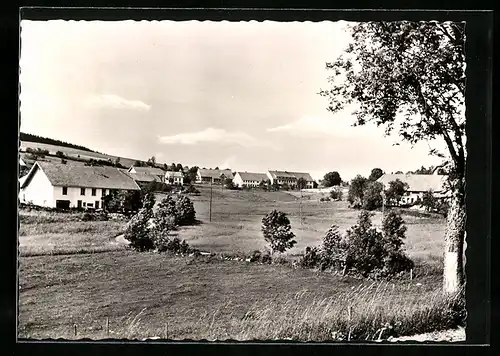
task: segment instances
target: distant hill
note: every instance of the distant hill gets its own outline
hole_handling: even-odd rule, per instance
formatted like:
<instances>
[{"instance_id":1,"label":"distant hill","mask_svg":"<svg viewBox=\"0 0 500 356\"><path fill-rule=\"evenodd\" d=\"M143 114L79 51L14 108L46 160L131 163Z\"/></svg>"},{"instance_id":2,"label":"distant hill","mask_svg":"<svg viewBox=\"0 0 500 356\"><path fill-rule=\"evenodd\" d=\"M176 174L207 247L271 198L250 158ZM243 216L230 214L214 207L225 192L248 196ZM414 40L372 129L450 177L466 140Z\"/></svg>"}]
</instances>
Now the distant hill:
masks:
<instances>
[{"instance_id":1,"label":"distant hill","mask_svg":"<svg viewBox=\"0 0 500 356\"><path fill-rule=\"evenodd\" d=\"M26 142L31 142L47 144L63 147L79 149L80 150L90 152L96 152L92 150L83 146L73 144L62 141L30 134L21 132L20 135L20 140Z\"/></svg>"}]
</instances>

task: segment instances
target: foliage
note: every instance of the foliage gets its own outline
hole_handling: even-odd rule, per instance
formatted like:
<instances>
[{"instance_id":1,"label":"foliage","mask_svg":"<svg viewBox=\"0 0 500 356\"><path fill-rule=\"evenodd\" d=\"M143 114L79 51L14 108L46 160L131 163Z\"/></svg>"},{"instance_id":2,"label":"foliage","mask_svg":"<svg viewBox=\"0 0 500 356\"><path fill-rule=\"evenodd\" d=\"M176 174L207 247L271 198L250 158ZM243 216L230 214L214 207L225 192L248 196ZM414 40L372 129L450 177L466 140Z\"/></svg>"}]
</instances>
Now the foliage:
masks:
<instances>
[{"instance_id":1,"label":"foliage","mask_svg":"<svg viewBox=\"0 0 500 356\"><path fill-rule=\"evenodd\" d=\"M341 201L343 196L343 194L341 190L333 189L330 192L330 198L335 201Z\"/></svg>"},{"instance_id":2,"label":"foliage","mask_svg":"<svg viewBox=\"0 0 500 356\"><path fill-rule=\"evenodd\" d=\"M65 158L65 154L61 151L58 150L56 153L56 156L60 158Z\"/></svg>"},{"instance_id":3,"label":"foliage","mask_svg":"<svg viewBox=\"0 0 500 356\"><path fill-rule=\"evenodd\" d=\"M198 195L200 194L200 191L197 189L196 189L194 185L191 184L184 188L183 187L183 192L187 194L191 194Z\"/></svg>"},{"instance_id":4,"label":"foliage","mask_svg":"<svg viewBox=\"0 0 500 356\"><path fill-rule=\"evenodd\" d=\"M322 182L325 187L327 187L336 186L341 184L342 180L339 173L337 171L333 171L325 174Z\"/></svg>"},{"instance_id":5,"label":"foliage","mask_svg":"<svg viewBox=\"0 0 500 356\"><path fill-rule=\"evenodd\" d=\"M103 202L103 206L106 211L112 212L133 211L137 211L141 208L142 204L141 199L141 193L138 191L118 190L112 190L110 193L102 198Z\"/></svg>"},{"instance_id":6,"label":"foliage","mask_svg":"<svg viewBox=\"0 0 500 356\"><path fill-rule=\"evenodd\" d=\"M383 188L383 184L379 182L375 181L368 181L366 184L363 195L363 209L368 210L374 210L382 207L383 200L382 196Z\"/></svg>"},{"instance_id":7,"label":"foliage","mask_svg":"<svg viewBox=\"0 0 500 356\"><path fill-rule=\"evenodd\" d=\"M258 250L254 250L251 254L249 258L250 262L260 262L262 259L262 253Z\"/></svg>"},{"instance_id":8,"label":"foliage","mask_svg":"<svg viewBox=\"0 0 500 356\"><path fill-rule=\"evenodd\" d=\"M352 104L358 108L353 114L356 118L355 126L371 122L384 127L387 135L396 130L402 140L414 144L423 140L430 142L439 138L446 144L446 153L430 148L430 154L443 158L452 200L453 214L449 214L445 236L445 249L457 251L453 258L445 258L445 271L452 270L446 267L457 264L463 265L462 254L465 238L466 217L465 200L465 172L466 164L465 131L465 23L452 23L395 21L391 22L378 21L358 23L349 27L353 39L344 53L333 62L325 64L334 75L329 78L330 88L319 93L329 100L329 110L335 113ZM463 268L455 268L456 272L444 274L443 284L447 293L453 293L465 283Z\"/></svg>"},{"instance_id":9,"label":"foliage","mask_svg":"<svg viewBox=\"0 0 500 356\"><path fill-rule=\"evenodd\" d=\"M381 168L373 168L371 172L369 178L368 176L368 180L373 181L375 181L381 177L384 173Z\"/></svg>"},{"instance_id":10,"label":"foliage","mask_svg":"<svg viewBox=\"0 0 500 356\"><path fill-rule=\"evenodd\" d=\"M325 235L321 248L320 257L320 266L321 270L325 270L329 268L335 268L342 269L344 268L347 255L347 248L346 243L343 238L339 230L337 225L332 225Z\"/></svg>"},{"instance_id":11,"label":"foliage","mask_svg":"<svg viewBox=\"0 0 500 356\"><path fill-rule=\"evenodd\" d=\"M292 247L297 243L294 239L295 235L291 230L291 225L286 213L275 210L270 211L262 220L262 230L265 240L270 244L272 253L276 251L283 252Z\"/></svg>"},{"instance_id":12,"label":"foliage","mask_svg":"<svg viewBox=\"0 0 500 356\"><path fill-rule=\"evenodd\" d=\"M427 212L434 211L436 210L438 202L434 195L433 191L431 189L425 192L424 191L421 202L421 206L424 207Z\"/></svg>"},{"instance_id":13,"label":"foliage","mask_svg":"<svg viewBox=\"0 0 500 356\"><path fill-rule=\"evenodd\" d=\"M402 271L406 271L414 267L414 263L402 251L403 241L406 237L405 234L407 229L404 221L398 211L390 210L384 217L382 224L382 229L384 237L384 246L386 255L384 258L384 266L383 264L382 274L387 275L393 275Z\"/></svg>"},{"instance_id":14,"label":"foliage","mask_svg":"<svg viewBox=\"0 0 500 356\"><path fill-rule=\"evenodd\" d=\"M223 184L224 188L229 189L231 190L236 188L235 184L234 184L232 179L230 178L225 178L223 182Z\"/></svg>"},{"instance_id":15,"label":"foliage","mask_svg":"<svg viewBox=\"0 0 500 356\"><path fill-rule=\"evenodd\" d=\"M158 192L168 193L172 191L172 186L166 183L162 182L152 181L154 182L150 182L142 187L141 191L143 196L144 196L149 193L153 193Z\"/></svg>"},{"instance_id":16,"label":"foliage","mask_svg":"<svg viewBox=\"0 0 500 356\"><path fill-rule=\"evenodd\" d=\"M124 236L124 238L130 242L130 246L135 249L139 251L145 251L150 250L154 248L154 241L151 237L150 229L149 228L150 220L153 214L152 209L145 207L143 202L143 208L141 208L137 214L135 214L127 224L126 230Z\"/></svg>"},{"instance_id":17,"label":"foliage","mask_svg":"<svg viewBox=\"0 0 500 356\"><path fill-rule=\"evenodd\" d=\"M361 207L363 203L364 199L364 193L367 182L367 179L361 176L362 175L358 175L352 179L349 186L348 195L348 201L351 206L357 208Z\"/></svg>"},{"instance_id":18,"label":"foliage","mask_svg":"<svg viewBox=\"0 0 500 356\"><path fill-rule=\"evenodd\" d=\"M385 194L387 201L389 205L399 205L399 202L401 199L405 194L408 188L408 184L398 179L394 180L396 181L390 181L388 185L390 186L385 190Z\"/></svg>"},{"instance_id":19,"label":"foliage","mask_svg":"<svg viewBox=\"0 0 500 356\"><path fill-rule=\"evenodd\" d=\"M48 150L39 148L33 149L29 147L27 148L26 149L27 157L30 159L37 160L40 158L45 158L46 155L49 155L49 151Z\"/></svg>"},{"instance_id":20,"label":"foliage","mask_svg":"<svg viewBox=\"0 0 500 356\"><path fill-rule=\"evenodd\" d=\"M330 197L321 197L320 200L320 202L326 202L331 201Z\"/></svg>"},{"instance_id":21,"label":"foliage","mask_svg":"<svg viewBox=\"0 0 500 356\"><path fill-rule=\"evenodd\" d=\"M177 198L175 202L175 207L176 211L175 216L175 220L176 224L183 226L184 225L188 225L194 223L196 219L196 215L194 205L190 198L186 196L182 195Z\"/></svg>"},{"instance_id":22,"label":"foliage","mask_svg":"<svg viewBox=\"0 0 500 356\"><path fill-rule=\"evenodd\" d=\"M307 181L302 177L301 177L297 180L297 184L296 188L299 190L306 188L307 184Z\"/></svg>"},{"instance_id":23,"label":"foliage","mask_svg":"<svg viewBox=\"0 0 500 356\"><path fill-rule=\"evenodd\" d=\"M271 264L272 262L272 258L271 254L267 251L265 251L261 258L261 262L265 264Z\"/></svg>"},{"instance_id":24,"label":"foliage","mask_svg":"<svg viewBox=\"0 0 500 356\"><path fill-rule=\"evenodd\" d=\"M317 247L310 248L312 247L307 246L305 250L305 252L302 256L299 261L299 265L303 268L313 268L317 266L320 260L320 255Z\"/></svg>"},{"instance_id":25,"label":"foliage","mask_svg":"<svg viewBox=\"0 0 500 356\"><path fill-rule=\"evenodd\" d=\"M155 156L152 156L152 157L148 159L147 164L148 166L155 167L156 165L156 160Z\"/></svg>"}]
</instances>

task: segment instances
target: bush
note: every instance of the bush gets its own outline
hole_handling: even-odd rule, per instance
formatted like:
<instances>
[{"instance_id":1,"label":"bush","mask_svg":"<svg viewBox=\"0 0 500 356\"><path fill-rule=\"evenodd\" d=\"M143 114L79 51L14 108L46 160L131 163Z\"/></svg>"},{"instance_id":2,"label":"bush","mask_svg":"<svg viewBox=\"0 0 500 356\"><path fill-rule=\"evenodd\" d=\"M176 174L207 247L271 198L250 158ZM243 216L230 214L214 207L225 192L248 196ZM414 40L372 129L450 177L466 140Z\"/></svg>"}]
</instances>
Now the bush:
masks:
<instances>
[{"instance_id":1,"label":"bush","mask_svg":"<svg viewBox=\"0 0 500 356\"><path fill-rule=\"evenodd\" d=\"M364 210L374 210L382 207L383 201L382 195L383 189L383 184L379 182L374 181L370 181L365 185L362 204Z\"/></svg>"},{"instance_id":2,"label":"bush","mask_svg":"<svg viewBox=\"0 0 500 356\"><path fill-rule=\"evenodd\" d=\"M327 202L332 200L328 197L321 197L320 200L320 202Z\"/></svg>"},{"instance_id":3,"label":"bush","mask_svg":"<svg viewBox=\"0 0 500 356\"><path fill-rule=\"evenodd\" d=\"M339 231L338 226L332 225L325 235L321 248L320 259L320 266L321 270L325 270L329 268L344 268L347 254L347 246L342 236Z\"/></svg>"},{"instance_id":4,"label":"bush","mask_svg":"<svg viewBox=\"0 0 500 356\"><path fill-rule=\"evenodd\" d=\"M367 184L368 180L360 175L358 175L353 179L351 181L349 187L348 196L347 200L352 207L357 208L361 207L363 205L365 188Z\"/></svg>"},{"instance_id":5,"label":"bush","mask_svg":"<svg viewBox=\"0 0 500 356\"><path fill-rule=\"evenodd\" d=\"M195 185L188 185L187 187L183 187L183 192L188 194L199 195L200 193L200 191L193 186Z\"/></svg>"},{"instance_id":6,"label":"bush","mask_svg":"<svg viewBox=\"0 0 500 356\"><path fill-rule=\"evenodd\" d=\"M254 250L250 256L250 262L260 262L262 258L262 254L259 250Z\"/></svg>"},{"instance_id":7,"label":"bush","mask_svg":"<svg viewBox=\"0 0 500 356\"><path fill-rule=\"evenodd\" d=\"M271 264L272 262L272 258L271 254L267 251L262 255L261 260L261 262L265 264Z\"/></svg>"},{"instance_id":8,"label":"bush","mask_svg":"<svg viewBox=\"0 0 500 356\"><path fill-rule=\"evenodd\" d=\"M150 233L149 227L150 219L150 213L143 208L136 214L135 214L127 224L127 227L124 236L124 238L130 242L130 246L135 249L139 251L145 251L150 250L154 248L154 243Z\"/></svg>"},{"instance_id":9,"label":"bush","mask_svg":"<svg viewBox=\"0 0 500 356\"><path fill-rule=\"evenodd\" d=\"M317 266L319 264L320 260L320 255L318 249L315 247L311 248L310 246L306 247L304 255L300 259L299 263L302 268L313 268Z\"/></svg>"},{"instance_id":10,"label":"bush","mask_svg":"<svg viewBox=\"0 0 500 356\"><path fill-rule=\"evenodd\" d=\"M291 229L290 221L284 212L273 210L262 219L262 225L261 229L265 239L271 246L272 254L276 251L283 252L292 247L297 243L293 239L295 236Z\"/></svg>"},{"instance_id":11,"label":"bush","mask_svg":"<svg viewBox=\"0 0 500 356\"><path fill-rule=\"evenodd\" d=\"M176 224L181 225L181 226L186 225L193 224L196 219L196 215L193 203L187 196L180 196L175 203L175 207L176 211L175 215L176 219Z\"/></svg>"},{"instance_id":12,"label":"bush","mask_svg":"<svg viewBox=\"0 0 500 356\"><path fill-rule=\"evenodd\" d=\"M162 199L158 205L157 209L153 216L153 227L151 231L151 238L153 242L156 249L161 252L167 250L167 246L170 242L169 235L171 231L176 229L176 222L175 213L176 215L175 203L171 197L167 196L166 198Z\"/></svg>"},{"instance_id":13,"label":"bush","mask_svg":"<svg viewBox=\"0 0 500 356\"><path fill-rule=\"evenodd\" d=\"M330 191L330 198L335 201L341 201L343 196L343 194L341 190L338 190L334 189Z\"/></svg>"}]
</instances>

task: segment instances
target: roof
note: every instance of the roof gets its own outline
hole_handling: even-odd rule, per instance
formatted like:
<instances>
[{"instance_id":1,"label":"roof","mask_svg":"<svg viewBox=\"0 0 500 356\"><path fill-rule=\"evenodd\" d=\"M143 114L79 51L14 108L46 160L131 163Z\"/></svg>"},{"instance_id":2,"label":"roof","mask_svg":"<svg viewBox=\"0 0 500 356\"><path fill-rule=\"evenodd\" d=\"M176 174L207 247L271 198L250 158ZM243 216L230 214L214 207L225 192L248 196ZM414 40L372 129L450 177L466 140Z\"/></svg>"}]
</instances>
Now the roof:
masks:
<instances>
[{"instance_id":1,"label":"roof","mask_svg":"<svg viewBox=\"0 0 500 356\"><path fill-rule=\"evenodd\" d=\"M72 165L57 163L37 161L33 166L22 186L23 189L31 180L36 171L41 168L53 186L66 186L77 187L100 188L126 190L140 190L139 186L127 175L115 167L101 166L88 166Z\"/></svg>"},{"instance_id":2,"label":"roof","mask_svg":"<svg viewBox=\"0 0 500 356\"><path fill-rule=\"evenodd\" d=\"M269 179L265 173L261 173L241 172L236 172L236 174L239 174L242 180L247 181L260 181Z\"/></svg>"},{"instance_id":3,"label":"roof","mask_svg":"<svg viewBox=\"0 0 500 356\"><path fill-rule=\"evenodd\" d=\"M232 177L232 171L229 169L224 170L216 169L198 169L198 173L202 176L200 177L220 178L220 177L223 173L225 177Z\"/></svg>"},{"instance_id":4,"label":"roof","mask_svg":"<svg viewBox=\"0 0 500 356\"><path fill-rule=\"evenodd\" d=\"M171 171L167 171L166 174L167 176L167 174L171 177L177 177L182 178L183 176L182 172Z\"/></svg>"},{"instance_id":5,"label":"roof","mask_svg":"<svg viewBox=\"0 0 500 356\"><path fill-rule=\"evenodd\" d=\"M158 181L158 179L156 175L154 175L146 173L133 173L127 172L126 174L135 181L140 182L153 182Z\"/></svg>"},{"instance_id":6,"label":"roof","mask_svg":"<svg viewBox=\"0 0 500 356\"><path fill-rule=\"evenodd\" d=\"M437 192L441 192L444 188L443 184L447 177L448 176L442 175L435 175L413 174L385 174L376 181L383 183L381 184L388 185L392 181L398 179L408 184L408 191L415 192L424 192L430 190Z\"/></svg>"},{"instance_id":7,"label":"roof","mask_svg":"<svg viewBox=\"0 0 500 356\"><path fill-rule=\"evenodd\" d=\"M145 167L132 166L129 170L133 169L136 171L134 172L140 173L154 175L159 175L163 176L165 173L162 169L154 167Z\"/></svg>"},{"instance_id":8,"label":"roof","mask_svg":"<svg viewBox=\"0 0 500 356\"><path fill-rule=\"evenodd\" d=\"M308 173L298 172L278 171L269 171L270 174L275 178L279 177L284 178L295 178L297 179L302 178L306 180L307 181L314 181L310 174Z\"/></svg>"}]
</instances>

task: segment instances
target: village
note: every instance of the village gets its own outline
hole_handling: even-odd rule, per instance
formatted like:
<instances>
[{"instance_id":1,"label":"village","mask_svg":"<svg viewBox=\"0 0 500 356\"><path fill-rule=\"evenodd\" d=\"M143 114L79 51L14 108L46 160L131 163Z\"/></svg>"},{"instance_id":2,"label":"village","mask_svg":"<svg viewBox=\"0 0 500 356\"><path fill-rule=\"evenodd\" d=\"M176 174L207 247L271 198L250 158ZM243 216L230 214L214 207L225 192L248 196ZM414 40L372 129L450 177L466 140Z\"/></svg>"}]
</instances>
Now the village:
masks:
<instances>
[{"instance_id":1,"label":"village","mask_svg":"<svg viewBox=\"0 0 500 356\"><path fill-rule=\"evenodd\" d=\"M398 342L412 337L465 341L465 238L466 234L465 183L466 153L464 83L463 25L452 23L304 22L150 21L24 21L23 40L18 175L18 338L25 339L103 340L108 339L190 341Z\"/></svg>"}]
</instances>

